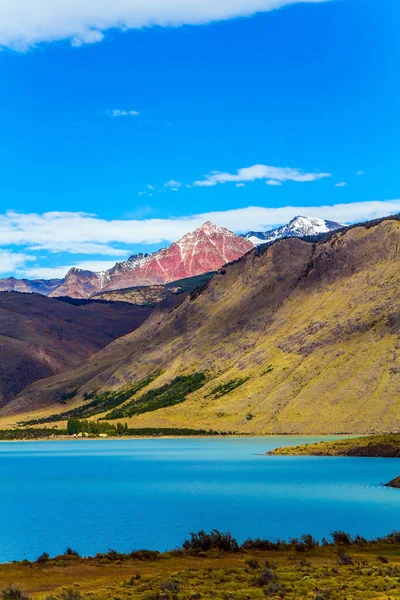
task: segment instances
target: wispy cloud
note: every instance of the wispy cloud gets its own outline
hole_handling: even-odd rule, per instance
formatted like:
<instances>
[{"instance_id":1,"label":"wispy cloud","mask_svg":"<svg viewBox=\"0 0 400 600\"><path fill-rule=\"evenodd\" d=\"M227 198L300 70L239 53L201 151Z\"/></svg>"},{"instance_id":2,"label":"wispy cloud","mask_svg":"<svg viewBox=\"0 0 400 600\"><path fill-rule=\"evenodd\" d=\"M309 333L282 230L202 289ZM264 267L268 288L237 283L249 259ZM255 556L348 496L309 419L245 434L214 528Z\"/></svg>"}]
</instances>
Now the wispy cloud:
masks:
<instances>
[{"instance_id":1,"label":"wispy cloud","mask_svg":"<svg viewBox=\"0 0 400 600\"><path fill-rule=\"evenodd\" d=\"M340 183L336 183L335 186L336 187L340 188L348 186L347 185L347 183L345 182L338 182Z\"/></svg>"},{"instance_id":2,"label":"wispy cloud","mask_svg":"<svg viewBox=\"0 0 400 600\"><path fill-rule=\"evenodd\" d=\"M32 266L34 267L25 266L17 269L17 273L20 277L44 279L63 278L72 267L90 271L101 272L108 270L116 263L112 261L83 261L76 264L61 265L54 267L48 267Z\"/></svg>"},{"instance_id":3,"label":"wispy cloud","mask_svg":"<svg viewBox=\"0 0 400 600\"><path fill-rule=\"evenodd\" d=\"M0 245L6 252L4 261L17 267L18 261L26 260L26 255L35 248L47 249L53 252L58 249L63 252L76 253L82 251L82 244L95 244L96 254L100 254L99 247L108 249L104 253L110 256L129 253L131 246L135 244L150 244L155 245L176 240L186 233L202 225L205 221L210 220L239 233L251 230L266 230L272 227L286 223L295 216L301 214L333 220L345 223L351 223L366 220L400 212L400 199L388 201L372 201L315 206L288 206L276 208L269 208L253 206L233 210L191 214L182 217L114 220L106 220L95 215L83 213L55 212L40 214L23 214L10 211L0 216ZM9 258L12 250L19 253L20 258Z\"/></svg>"},{"instance_id":4,"label":"wispy cloud","mask_svg":"<svg viewBox=\"0 0 400 600\"><path fill-rule=\"evenodd\" d=\"M235 174L226 172L214 171L207 175L202 180L198 180L193 183L193 187L211 187L230 182L249 182L259 180L266 180L269 185L280 185L285 182L290 181L303 183L317 181L332 176L331 173L317 172L318 173L308 172L293 168L271 166L258 164L253 166L239 169Z\"/></svg>"},{"instance_id":5,"label":"wispy cloud","mask_svg":"<svg viewBox=\"0 0 400 600\"><path fill-rule=\"evenodd\" d=\"M362 176L366 174L365 171L361 170L360 170L356 173L358 176Z\"/></svg>"},{"instance_id":6,"label":"wispy cloud","mask_svg":"<svg viewBox=\"0 0 400 600\"><path fill-rule=\"evenodd\" d=\"M182 183L173 179L172 179L165 183L164 187L172 189L173 191L177 191L182 187Z\"/></svg>"},{"instance_id":7,"label":"wispy cloud","mask_svg":"<svg viewBox=\"0 0 400 600\"><path fill-rule=\"evenodd\" d=\"M25 253L13 252L8 250L4 250L0 249L0 274L4 274L11 273L24 266L28 263L36 260L36 257Z\"/></svg>"},{"instance_id":8,"label":"wispy cloud","mask_svg":"<svg viewBox=\"0 0 400 600\"><path fill-rule=\"evenodd\" d=\"M122 117L130 117L139 116L140 112L133 110L128 110L114 109L109 112L110 116L115 118Z\"/></svg>"},{"instance_id":9,"label":"wispy cloud","mask_svg":"<svg viewBox=\"0 0 400 600\"><path fill-rule=\"evenodd\" d=\"M106 31L113 28L123 31L131 29L140 29L153 26L174 27L185 25L201 25L211 22L241 17L248 17L258 12L265 12L298 3L322 3L328 0L217 0L174 0L151 2L147 0L85 0L84 2L67 0L41 0L39 9L37 0L0 0L0 46L24 51L42 42L52 42L60 40L70 40L73 46L96 43L103 40Z\"/></svg>"}]
</instances>

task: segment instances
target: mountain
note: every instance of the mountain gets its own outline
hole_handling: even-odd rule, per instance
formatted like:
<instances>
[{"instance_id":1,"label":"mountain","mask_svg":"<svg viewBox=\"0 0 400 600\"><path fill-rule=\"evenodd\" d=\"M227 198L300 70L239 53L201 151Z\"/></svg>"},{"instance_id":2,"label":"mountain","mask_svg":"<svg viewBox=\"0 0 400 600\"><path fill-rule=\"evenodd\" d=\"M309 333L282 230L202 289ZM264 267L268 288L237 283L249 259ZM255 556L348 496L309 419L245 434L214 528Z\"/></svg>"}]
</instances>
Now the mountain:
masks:
<instances>
[{"instance_id":1,"label":"mountain","mask_svg":"<svg viewBox=\"0 0 400 600\"><path fill-rule=\"evenodd\" d=\"M11 276L10 278L0 279L0 292L8 291L12 291L26 293L36 293L48 296L63 283L62 279L43 280L39 280L17 279Z\"/></svg>"},{"instance_id":2,"label":"mountain","mask_svg":"<svg viewBox=\"0 0 400 600\"><path fill-rule=\"evenodd\" d=\"M145 286L157 284L163 284L174 281L195 276L217 270L224 265L241 257L254 247L251 242L222 227L217 226L210 222L206 222L203 226L187 234L181 239L170 246L142 259L131 268L121 269L119 273L113 276L111 282L103 288L103 291L119 289L136 286Z\"/></svg>"},{"instance_id":3,"label":"mountain","mask_svg":"<svg viewBox=\"0 0 400 600\"><path fill-rule=\"evenodd\" d=\"M13 292L1 292L0 297L0 407L7 403L26 386L34 381L72 368L80 364L113 340L133 330L144 321L151 312L151 308L134 306L127 304L119 304L93 302L77 307L36 294L24 294Z\"/></svg>"},{"instance_id":4,"label":"mountain","mask_svg":"<svg viewBox=\"0 0 400 600\"><path fill-rule=\"evenodd\" d=\"M114 408L113 416L124 419L133 427L187 427L249 433L299 433L303 434L364 433L400 430L400 221L394 217L333 232L316 242L289 237L258 248L218 272L205 287L167 315L153 313L140 328L111 344L71 372L33 384L1 411L0 415L53 415L71 409L71 403L60 406L60 398L75 392L74 404L86 405L83 395L104 393ZM121 404L130 394L134 396L136 402ZM110 411L109 404L103 408L103 416ZM123 400L116 392L125 389ZM99 403L96 418L102 414Z\"/></svg>"},{"instance_id":5,"label":"mountain","mask_svg":"<svg viewBox=\"0 0 400 600\"><path fill-rule=\"evenodd\" d=\"M275 241L279 239L291 237L300 237L315 236L342 228L345 226L337 222L309 217L297 216L287 224L278 228L265 232L256 232L252 231L243 236L256 246L262 244Z\"/></svg>"},{"instance_id":6,"label":"mountain","mask_svg":"<svg viewBox=\"0 0 400 600\"><path fill-rule=\"evenodd\" d=\"M100 292L141 286L160 285L186 278L190 278L217 270L225 264L238 259L254 247L252 242L226 229L207 222L203 226L188 234L170 246L153 254L140 254L131 256L127 261L119 262L106 272L96 272L72 268L62 280L45 281L41 280L18 280L11 278L0 280L0 290L11 290L42 293L44 295L53 297L68 296L75 298L88 298Z\"/></svg>"}]
</instances>

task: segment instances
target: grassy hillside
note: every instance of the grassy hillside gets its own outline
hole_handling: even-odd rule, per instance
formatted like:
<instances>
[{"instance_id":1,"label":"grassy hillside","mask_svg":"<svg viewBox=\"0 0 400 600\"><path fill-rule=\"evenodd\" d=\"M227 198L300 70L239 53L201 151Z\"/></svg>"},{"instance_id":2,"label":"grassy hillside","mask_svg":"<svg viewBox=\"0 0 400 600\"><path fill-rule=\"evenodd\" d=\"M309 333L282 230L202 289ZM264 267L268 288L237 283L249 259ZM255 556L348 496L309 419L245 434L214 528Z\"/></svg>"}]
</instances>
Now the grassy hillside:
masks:
<instances>
[{"instance_id":1,"label":"grassy hillside","mask_svg":"<svg viewBox=\"0 0 400 600\"><path fill-rule=\"evenodd\" d=\"M8 403L25 387L33 382L77 366L115 339L131 331L140 325L150 313L151 309L143 307L135 307L128 304L91 303L83 306L74 306L36 294L26 294L14 292L0 292L0 406Z\"/></svg>"},{"instance_id":2,"label":"grassy hillside","mask_svg":"<svg viewBox=\"0 0 400 600\"><path fill-rule=\"evenodd\" d=\"M381 457L400 458L400 433L392 434L368 436L358 438L342 439L330 442L322 442L311 444L305 444L298 446L291 446L282 448L278 448L270 452L271 455L303 455L326 456L348 456L371 457Z\"/></svg>"},{"instance_id":3,"label":"grassy hillside","mask_svg":"<svg viewBox=\"0 0 400 600\"><path fill-rule=\"evenodd\" d=\"M158 376L149 385L125 401L133 403L150 390L157 391L177 377L204 372L206 379L201 387L187 394L182 402L128 417L129 427L187 427L249 433L370 433L400 430L400 222L395 218L342 230L320 241L286 239L250 252L242 259L220 270L203 290L166 315L155 314L136 331L116 341L66 376L52 378L31 386L0 413L4 420L18 414L24 418L33 411L35 418L56 414L81 405L85 398L105 394L117 394L128 386L134 386L157 372ZM61 396L75 390L78 394L64 407L57 405Z\"/></svg>"},{"instance_id":4,"label":"grassy hillside","mask_svg":"<svg viewBox=\"0 0 400 600\"><path fill-rule=\"evenodd\" d=\"M249 541L239 548L229 536L215 532L212 537L203 533L193 538L198 547L193 548L193 539L180 550L162 554L152 551L134 551L126 556L113 550L84 560L71 549L53 559L44 554L37 561L0 565L0 589L5 600L25 600L29 597L35 600L131 600L261 600L267 598L330 600L370 599L385 600L400 598L400 550L398 542L399 533L370 543L360 538L352 541L344 532L336 532L336 542L318 546L310 535L286 544L261 540Z\"/></svg>"}]
</instances>

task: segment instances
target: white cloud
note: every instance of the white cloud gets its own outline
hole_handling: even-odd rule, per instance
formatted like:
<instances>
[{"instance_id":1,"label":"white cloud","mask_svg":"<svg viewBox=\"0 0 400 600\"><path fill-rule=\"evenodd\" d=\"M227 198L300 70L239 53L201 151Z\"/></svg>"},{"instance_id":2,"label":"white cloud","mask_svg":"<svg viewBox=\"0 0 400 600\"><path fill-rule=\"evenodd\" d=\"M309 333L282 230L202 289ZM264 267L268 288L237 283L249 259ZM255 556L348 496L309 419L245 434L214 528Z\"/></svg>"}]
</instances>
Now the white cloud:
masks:
<instances>
[{"instance_id":1,"label":"white cloud","mask_svg":"<svg viewBox=\"0 0 400 600\"><path fill-rule=\"evenodd\" d=\"M236 186L238 188L240 188L245 187L245 183L237 183Z\"/></svg>"},{"instance_id":2,"label":"white cloud","mask_svg":"<svg viewBox=\"0 0 400 600\"><path fill-rule=\"evenodd\" d=\"M341 183L337 183L336 182L335 187L341 188L347 186L347 183L345 182L339 182Z\"/></svg>"},{"instance_id":3,"label":"white cloud","mask_svg":"<svg viewBox=\"0 0 400 600\"><path fill-rule=\"evenodd\" d=\"M30 267L25 267L17 269L17 274L21 277L43 279L63 278L71 268L75 267L80 269L101 272L109 269L115 265L115 261L84 261L77 264L64 265L53 267L42 267L38 266Z\"/></svg>"},{"instance_id":4,"label":"white cloud","mask_svg":"<svg viewBox=\"0 0 400 600\"><path fill-rule=\"evenodd\" d=\"M164 184L164 187L167 188L171 188L175 190L180 189L178 188L182 187L182 183L178 181L172 179L170 180Z\"/></svg>"},{"instance_id":5,"label":"white cloud","mask_svg":"<svg viewBox=\"0 0 400 600\"><path fill-rule=\"evenodd\" d=\"M111 245L92 242L83 242L79 243L73 242L72 244L68 241L61 242L57 240L53 242L47 240L44 244L38 243L30 246L30 250L39 251L44 250L55 253L58 252L64 252L72 254L93 255L122 256L126 256L126 251L112 247Z\"/></svg>"},{"instance_id":6,"label":"white cloud","mask_svg":"<svg viewBox=\"0 0 400 600\"><path fill-rule=\"evenodd\" d=\"M39 0L0 0L0 46L23 51L42 42L52 42L60 40L70 40L74 46L99 42L104 39L104 33L113 27L120 30L139 29L156 26L167 27L177 27L183 25L201 25L215 21L250 16L258 12L265 12L298 3L322 3L328 0L217 0L155 0L151 2L146 0Z\"/></svg>"},{"instance_id":7,"label":"white cloud","mask_svg":"<svg viewBox=\"0 0 400 600\"><path fill-rule=\"evenodd\" d=\"M15 253L8 250L4 250L0 249L0 274L5 274L14 272L17 269L26 265L27 262L36 260L35 256L28 255L25 253Z\"/></svg>"},{"instance_id":8,"label":"white cloud","mask_svg":"<svg viewBox=\"0 0 400 600\"><path fill-rule=\"evenodd\" d=\"M366 174L365 171L361 170L360 169L357 173L358 176L362 176Z\"/></svg>"},{"instance_id":9,"label":"white cloud","mask_svg":"<svg viewBox=\"0 0 400 600\"><path fill-rule=\"evenodd\" d=\"M319 206L288 206L276 208L270 208L251 206L246 208L224 211L215 211L175 218L161 219L154 218L142 219L108 220L102 219L95 215L80 213L56 212L40 214L23 214L10 211L0 216L0 247L18 246L25 256L31 247L54 250L58 248L72 253L84 244L94 244L111 248L113 244L127 245L126 256L133 244L157 244L174 241L209 220L237 232L245 232L251 230L264 230L285 223L299 214L350 223L376 218L400 212L400 199L388 201L371 201ZM122 252L119 247L114 253Z\"/></svg>"},{"instance_id":10,"label":"white cloud","mask_svg":"<svg viewBox=\"0 0 400 600\"><path fill-rule=\"evenodd\" d=\"M282 183L283 182L272 179L266 181L266 184L270 186L282 186Z\"/></svg>"},{"instance_id":11,"label":"white cloud","mask_svg":"<svg viewBox=\"0 0 400 600\"><path fill-rule=\"evenodd\" d=\"M274 181L271 185L278 185L284 182L290 181L299 182L313 182L327 177L331 177L330 173L308 173L298 169L283 167L276 167L259 164L253 166L239 169L236 173L232 174L226 172L214 171L209 174L202 180L196 181L192 184L196 187L210 187L229 182L246 182L260 180Z\"/></svg>"},{"instance_id":12,"label":"white cloud","mask_svg":"<svg viewBox=\"0 0 400 600\"><path fill-rule=\"evenodd\" d=\"M110 111L110 116L115 117L120 117L135 116L139 116L140 112L133 110L125 110L115 109Z\"/></svg>"}]
</instances>

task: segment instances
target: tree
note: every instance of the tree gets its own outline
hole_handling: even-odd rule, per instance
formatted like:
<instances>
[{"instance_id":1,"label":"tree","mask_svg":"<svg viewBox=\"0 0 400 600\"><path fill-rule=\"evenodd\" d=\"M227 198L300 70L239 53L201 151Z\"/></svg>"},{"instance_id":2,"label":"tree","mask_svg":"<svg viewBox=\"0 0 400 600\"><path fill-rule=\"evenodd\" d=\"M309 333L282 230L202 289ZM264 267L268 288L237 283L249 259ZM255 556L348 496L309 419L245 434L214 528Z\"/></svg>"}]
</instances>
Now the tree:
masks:
<instances>
[{"instance_id":1,"label":"tree","mask_svg":"<svg viewBox=\"0 0 400 600\"><path fill-rule=\"evenodd\" d=\"M68 420L67 429L67 431L69 435L75 435L81 432L81 425L79 420L74 418L72 418Z\"/></svg>"}]
</instances>

